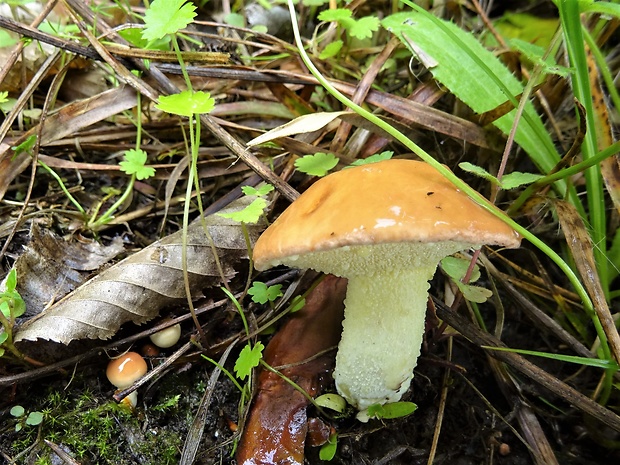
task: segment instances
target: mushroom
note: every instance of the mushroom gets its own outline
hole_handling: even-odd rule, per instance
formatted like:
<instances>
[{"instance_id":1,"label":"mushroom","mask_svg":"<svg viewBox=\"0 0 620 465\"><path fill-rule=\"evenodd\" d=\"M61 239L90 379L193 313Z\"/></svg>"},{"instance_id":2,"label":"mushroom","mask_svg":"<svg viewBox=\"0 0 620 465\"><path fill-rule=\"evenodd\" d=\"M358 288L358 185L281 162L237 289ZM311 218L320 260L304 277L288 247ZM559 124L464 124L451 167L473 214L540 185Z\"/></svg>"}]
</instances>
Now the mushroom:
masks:
<instances>
[{"instance_id":1,"label":"mushroom","mask_svg":"<svg viewBox=\"0 0 620 465\"><path fill-rule=\"evenodd\" d=\"M175 345L179 341L181 334L181 327L178 323L174 325L159 331L149 336L152 343L161 348L169 348Z\"/></svg>"},{"instance_id":2,"label":"mushroom","mask_svg":"<svg viewBox=\"0 0 620 465\"><path fill-rule=\"evenodd\" d=\"M119 390L127 388L147 373L148 369L146 362L142 356L135 352L127 352L119 357L110 361L107 367L106 374L109 381ZM131 407L135 407L137 403L137 394L135 390L122 400L127 402Z\"/></svg>"},{"instance_id":3,"label":"mushroom","mask_svg":"<svg viewBox=\"0 0 620 465\"><path fill-rule=\"evenodd\" d=\"M409 387L419 354L424 332L429 283L441 259L459 251L487 244L518 248L521 238L512 228L468 197L429 164L410 160L387 160L336 172L316 182L285 210L257 241L253 253L256 269L263 270L279 265L311 269L348 278L342 337L339 344L334 375L337 390L349 403L362 410L371 405L398 401Z\"/></svg>"}]
</instances>

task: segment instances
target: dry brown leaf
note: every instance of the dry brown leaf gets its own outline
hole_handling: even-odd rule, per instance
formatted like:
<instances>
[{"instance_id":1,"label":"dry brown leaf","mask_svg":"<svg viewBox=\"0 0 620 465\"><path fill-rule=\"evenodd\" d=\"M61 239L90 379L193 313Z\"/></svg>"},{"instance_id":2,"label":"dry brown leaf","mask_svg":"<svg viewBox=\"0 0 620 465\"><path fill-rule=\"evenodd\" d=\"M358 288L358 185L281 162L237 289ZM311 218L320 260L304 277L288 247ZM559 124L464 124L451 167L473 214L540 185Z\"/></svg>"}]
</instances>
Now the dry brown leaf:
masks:
<instances>
[{"instance_id":1,"label":"dry brown leaf","mask_svg":"<svg viewBox=\"0 0 620 465\"><path fill-rule=\"evenodd\" d=\"M25 302L27 311L26 315L30 317L40 313L48 304L64 296L78 287L88 279L88 272L96 270L122 252L124 248L120 237L115 238L110 245L105 246L97 242L74 242L70 243L48 231L42 230L35 225L31 232L31 240L14 264L17 274L18 290Z\"/></svg>"},{"instance_id":2,"label":"dry brown leaf","mask_svg":"<svg viewBox=\"0 0 620 465\"><path fill-rule=\"evenodd\" d=\"M186 298L183 283L183 273L181 264L182 232L179 231L145 248L104 271L36 317L23 324L16 333L16 341L44 339L67 344L75 339L106 339L112 337L125 322L140 324L156 317L161 308L175 302L181 302ZM193 222L188 229L187 260L190 288L194 296L200 295L202 289L219 284L222 280L217 268L209 241L200 222ZM224 272L225 278L229 279L235 275L241 260L247 258L247 249L241 225L215 214L207 217L206 222ZM224 208L221 213L239 211L249 204L254 198L245 197ZM251 241L255 240L263 227L256 225L247 225Z\"/></svg>"},{"instance_id":3,"label":"dry brown leaf","mask_svg":"<svg viewBox=\"0 0 620 465\"><path fill-rule=\"evenodd\" d=\"M578 271L594 305L595 310L607 337L612 354L617 362L620 362L620 338L604 294L598 273L594 255L594 245L583 220L573 205L565 201L555 200L554 205L567 243L570 249Z\"/></svg>"},{"instance_id":4,"label":"dry brown leaf","mask_svg":"<svg viewBox=\"0 0 620 465\"><path fill-rule=\"evenodd\" d=\"M588 71L592 96L594 113L596 120L596 124L594 127L597 137L598 149L603 150L611 146L614 142L614 137L611 125L611 118L607 102L599 74L598 67L590 49L587 48ZM620 158L617 153L601 161L600 166L601 174L606 187L615 208L620 214Z\"/></svg>"}]
</instances>

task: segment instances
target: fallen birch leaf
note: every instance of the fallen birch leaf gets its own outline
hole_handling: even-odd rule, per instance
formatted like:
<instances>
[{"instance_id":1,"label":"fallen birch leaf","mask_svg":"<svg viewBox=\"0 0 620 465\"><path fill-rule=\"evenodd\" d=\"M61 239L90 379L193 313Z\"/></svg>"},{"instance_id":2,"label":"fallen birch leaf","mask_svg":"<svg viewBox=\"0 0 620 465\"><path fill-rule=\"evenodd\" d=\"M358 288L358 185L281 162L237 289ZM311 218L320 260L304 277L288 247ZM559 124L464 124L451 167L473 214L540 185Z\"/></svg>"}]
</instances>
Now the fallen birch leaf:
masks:
<instances>
[{"instance_id":1,"label":"fallen birch leaf","mask_svg":"<svg viewBox=\"0 0 620 465\"><path fill-rule=\"evenodd\" d=\"M125 322L141 324L158 316L160 309L175 302L182 302L185 298L181 260L182 232L179 231L145 248L104 271L36 317L20 326L16 334L16 341L44 339L66 344L77 339L106 339L112 337ZM195 296L200 296L202 289L219 284L222 280L216 266L209 241L199 220L189 225L188 234L187 261L191 293ZM207 217L206 221L227 281L234 276L240 260L247 258L247 249L241 225L233 221L214 214ZM233 212L246 207L254 198L246 196L219 212ZM263 227L254 225L246 225L251 241L255 240Z\"/></svg>"},{"instance_id":2,"label":"fallen birch leaf","mask_svg":"<svg viewBox=\"0 0 620 465\"><path fill-rule=\"evenodd\" d=\"M313 397L321 389L321 380L330 370L335 359L335 351L326 353L318 357L313 357L331 347L335 347L340 339L347 280L328 275L307 297L305 306L291 318L270 341L264 353L265 362L293 380ZM236 457L239 465L303 464L305 438L308 430L306 408L309 402L302 394L273 372L263 370L259 376L256 395L239 446Z\"/></svg>"}]
</instances>

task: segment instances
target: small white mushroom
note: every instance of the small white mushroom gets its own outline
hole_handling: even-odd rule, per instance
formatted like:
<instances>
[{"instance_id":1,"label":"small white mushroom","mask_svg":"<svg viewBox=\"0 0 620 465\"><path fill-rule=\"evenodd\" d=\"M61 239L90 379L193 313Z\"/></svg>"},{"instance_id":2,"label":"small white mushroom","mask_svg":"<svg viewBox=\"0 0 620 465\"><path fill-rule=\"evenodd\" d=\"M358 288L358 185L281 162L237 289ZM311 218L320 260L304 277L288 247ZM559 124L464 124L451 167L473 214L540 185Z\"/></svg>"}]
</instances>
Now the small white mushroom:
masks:
<instances>
[{"instance_id":1,"label":"small white mushroom","mask_svg":"<svg viewBox=\"0 0 620 465\"><path fill-rule=\"evenodd\" d=\"M149 336L151 341L157 346L161 348L168 348L173 346L179 341L181 334L181 327L179 323L159 331Z\"/></svg>"},{"instance_id":2,"label":"small white mushroom","mask_svg":"<svg viewBox=\"0 0 620 465\"><path fill-rule=\"evenodd\" d=\"M512 228L473 201L427 163L408 160L389 160L340 171L319 180L302 194L263 234L256 243L253 254L256 268L262 270L281 264L298 268L307 268L348 278L342 339L339 345L334 376L338 392L357 408L364 409L371 405L398 401L409 387L422 343L429 284L441 259L458 251L487 244L518 248L521 238Z\"/></svg>"}]
</instances>

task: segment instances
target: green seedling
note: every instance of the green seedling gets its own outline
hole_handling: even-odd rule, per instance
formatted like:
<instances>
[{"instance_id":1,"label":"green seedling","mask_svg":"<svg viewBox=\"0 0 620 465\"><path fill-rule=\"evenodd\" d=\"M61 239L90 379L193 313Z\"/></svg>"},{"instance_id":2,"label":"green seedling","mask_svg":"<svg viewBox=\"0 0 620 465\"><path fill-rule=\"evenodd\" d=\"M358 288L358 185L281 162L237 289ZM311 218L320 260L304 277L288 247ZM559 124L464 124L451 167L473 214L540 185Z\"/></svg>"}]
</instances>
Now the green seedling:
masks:
<instances>
[{"instance_id":1,"label":"green seedling","mask_svg":"<svg viewBox=\"0 0 620 465\"><path fill-rule=\"evenodd\" d=\"M343 413L346 409L347 404L345 399L341 396L337 394L333 393L328 393L320 396L315 399L315 403L323 408L327 408L334 411L339 413Z\"/></svg>"},{"instance_id":2,"label":"green seedling","mask_svg":"<svg viewBox=\"0 0 620 465\"><path fill-rule=\"evenodd\" d=\"M373 404L366 409L366 412L369 418L380 419L392 419L404 417L410 415L417 409L417 404L410 402L396 402L382 405L380 404ZM364 413L363 410L360 414Z\"/></svg>"},{"instance_id":3,"label":"green seedling","mask_svg":"<svg viewBox=\"0 0 620 465\"><path fill-rule=\"evenodd\" d=\"M336 40L326 45L319 55L319 59L324 60L337 56L340 52L345 43L341 40Z\"/></svg>"},{"instance_id":4,"label":"green seedling","mask_svg":"<svg viewBox=\"0 0 620 465\"><path fill-rule=\"evenodd\" d=\"M363 17L357 20L352 17L352 10L340 8L338 9L330 9L322 11L318 16L319 21L332 22L337 22L339 26L345 29L350 37L362 40L371 37L379 28L380 23L377 17L371 16Z\"/></svg>"},{"instance_id":5,"label":"green seedling","mask_svg":"<svg viewBox=\"0 0 620 465\"><path fill-rule=\"evenodd\" d=\"M264 213L264 209L267 207L268 203L264 197L274 189L270 184L263 184L257 188L250 186L243 186L242 191L245 195L258 197L243 209L236 212L228 213L218 213L219 216L231 219L242 224L256 224ZM243 233L247 233L245 229Z\"/></svg>"},{"instance_id":6,"label":"green seedling","mask_svg":"<svg viewBox=\"0 0 620 465\"><path fill-rule=\"evenodd\" d=\"M350 43L352 39L362 40L371 38L374 32L378 31L380 23L378 18L373 16L369 16L358 19L353 18L351 10L343 8L337 9L329 9L322 11L317 17L321 21L338 23L339 28L346 30L349 40L346 42ZM341 52L346 43L343 40L337 39L329 42L323 49L319 55L320 60L324 60L338 56Z\"/></svg>"},{"instance_id":7,"label":"green seedling","mask_svg":"<svg viewBox=\"0 0 620 465\"><path fill-rule=\"evenodd\" d=\"M385 151L378 154L375 154L364 159L359 159L353 162L347 167L345 169L351 167L365 165L385 160L391 159L394 153L391 151Z\"/></svg>"},{"instance_id":8,"label":"green seedling","mask_svg":"<svg viewBox=\"0 0 620 465\"><path fill-rule=\"evenodd\" d=\"M245 186L241 187L242 192L246 195L251 196L256 196L263 197L265 196L274 190L273 186L269 184L261 184L256 188L252 186Z\"/></svg>"},{"instance_id":9,"label":"green seedling","mask_svg":"<svg viewBox=\"0 0 620 465\"><path fill-rule=\"evenodd\" d=\"M491 174L481 167L472 164L468 162L463 162L458 165L463 170L480 177L506 190L516 189L515 188L533 183L543 178L545 176L539 174L519 172L517 171L506 174L502 176L501 180Z\"/></svg>"},{"instance_id":10,"label":"green seedling","mask_svg":"<svg viewBox=\"0 0 620 465\"><path fill-rule=\"evenodd\" d=\"M161 39L168 35L173 35L190 24L196 16L196 6L186 0L154 0L145 12L144 21L146 26L142 33L143 38L149 41L153 41Z\"/></svg>"},{"instance_id":11,"label":"green seedling","mask_svg":"<svg viewBox=\"0 0 620 465\"><path fill-rule=\"evenodd\" d=\"M119 163L121 170L127 174L135 177L136 179L141 180L147 179L155 175L155 169L146 165L147 157L147 153L140 149L133 149L125 152L124 156L124 160Z\"/></svg>"},{"instance_id":12,"label":"green seedling","mask_svg":"<svg viewBox=\"0 0 620 465\"><path fill-rule=\"evenodd\" d=\"M334 154L318 152L312 155L307 155L295 160L295 166L297 170L306 174L313 176L323 177L338 164L339 159L333 155Z\"/></svg>"},{"instance_id":13,"label":"green seedling","mask_svg":"<svg viewBox=\"0 0 620 465\"><path fill-rule=\"evenodd\" d=\"M272 305L275 300L283 295L282 290L282 285L276 285L268 286L264 283L259 281L255 281L252 286L248 289L248 293L251 297L253 302L261 304L264 304L268 302Z\"/></svg>"},{"instance_id":14,"label":"green seedling","mask_svg":"<svg viewBox=\"0 0 620 465\"><path fill-rule=\"evenodd\" d=\"M454 282L467 300L477 303L483 303L492 296L492 292L485 288L464 283L463 280L470 266L470 260L453 257L445 257L441 262L441 266L444 271ZM476 282L480 277L480 272L479 267L475 265L469 278L469 282Z\"/></svg>"},{"instance_id":15,"label":"green seedling","mask_svg":"<svg viewBox=\"0 0 620 465\"><path fill-rule=\"evenodd\" d=\"M147 153L139 148L124 151L123 161L119 163L121 171L131 176L129 183L120 197L104 214L97 218L99 207L95 208L88 223L88 228L93 231L97 231L102 226L110 222L114 214L123 204L132 193L136 180L142 180L147 179L155 175L155 169L146 165L147 157ZM119 191L112 191L100 202L100 206L108 198L117 193ZM137 140L141 140L139 136Z\"/></svg>"},{"instance_id":16,"label":"green seedling","mask_svg":"<svg viewBox=\"0 0 620 465\"><path fill-rule=\"evenodd\" d=\"M319 452L319 456L321 460L327 461L331 461L335 456L337 449L338 441L338 437L337 433L333 433L329 438L327 442L321 448Z\"/></svg>"},{"instance_id":17,"label":"green seedling","mask_svg":"<svg viewBox=\"0 0 620 465\"><path fill-rule=\"evenodd\" d=\"M23 360L23 356L13 343L13 331L16 319L24 314L26 309L25 303L17 290L17 273L15 269L11 269L4 282L4 289L0 294L0 323L2 327L2 332L0 332L0 357L5 355L7 351L18 358Z\"/></svg>"},{"instance_id":18,"label":"green seedling","mask_svg":"<svg viewBox=\"0 0 620 465\"><path fill-rule=\"evenodd\" d=\"M253 369L259 365L262 358L262 353L264 349L264 345L260 342L258 342L253 345L248 342L241 351L236 361L234 368L236 374L239 379L244 380L249 377Z\"/></svg>"},{"instance_id":19,"label":"green seedling","mask_svg":"<svg viewBox=\"0 0 620 465\"><path fill-rule=\"evenodd\" d=\"M214 107L215 102L208 92L186 90L176 94L160 97L159 102L156 107L164 112L188 117L192 117L197 114L207 113L211 112Z\"/></svg>"},{"instance_id":20,"label":"green seedling","mask_svg":"<svg viewBox=\"0 0 620 465\"><path fill-rule=\"evenodd\" d=\"M37 426L42 423L44 418L44 414L40 412L36 411L30 412L26 415L25 409L20 405L16 405L10 409L10 415L17 419L18 421L15 426L15 431L18 432L22 430L26 426Z\"/></svg>"},{"instance_id":21,"label":"green seedling","mask_svg":"<svg viewBox=\"0 0 620 465\"><path fill-rule=\"evenodd\" d=\"M264 197L275 188L269 184L262 184L257 188L250 186L244 186L241 188L243 193L248 196L257 196L254 200L242 210L230 213L218 213L219 216L231 219L236 222L240 223L244 236L248 252L248 256L252 258L252 245L246 225L257 223L263 215L268 203ZM252 261L250 258L248 278L246 288L249 287L252 274Z\"/></svg>"},{"instance_id":22,"label":"green seedling","mask_svg":"<svg viewBox=\"0 0 620 465\"><path fill-rule=\"evenodd\" d=\"M160 110L175 115L188 117L189 121L190 162L189 175L186 192L183 218L181 259L188 306L195 325L202 337L201 326L196 316L189 288L189 276L187 270L187 254L190 202L193 187L200 193L200 188L197 168L201 126L198 120L200 114L209 113L216 103L208 92L194 91L182 57L177 38L177 33L191 23L196 15L196 6L185 0L154 0L146 11L144 19L145 25L142 35L149 45L161 40L165 37L170 38L183 74L187 89L177 94L165 96L161 96L155 106ZM196 198L199 211L203 212L202 200L199 194ZM223 279L224 274L217 257L215 262ZM202 215L204 233L210 237ZM215 256L215 246L211 240L211 245Z\"/></svg>"},{"instance_id":23,"label":"green seedling","mask_svg":"<svg viewBox=\"0 0 620 465\"><path fill-rule=\"evenodd\" d=\"M267 206L267 200L261 197L258 197L242 210L230 213L220 213L219 216L232 219L234 221L244 224L253 224L257 223L263 214L264 210Z\"/></svg>"}]
</instances>

